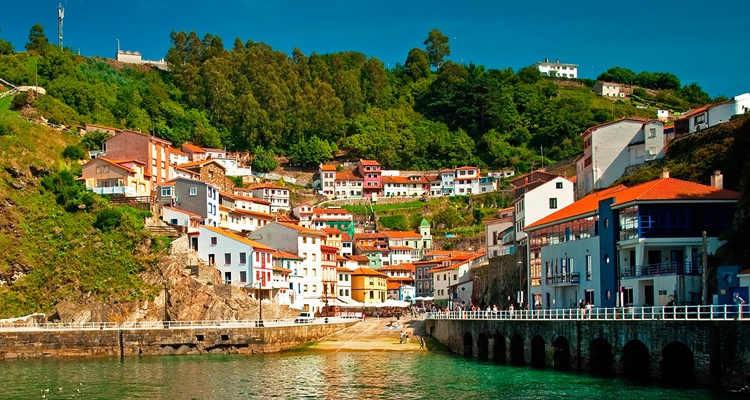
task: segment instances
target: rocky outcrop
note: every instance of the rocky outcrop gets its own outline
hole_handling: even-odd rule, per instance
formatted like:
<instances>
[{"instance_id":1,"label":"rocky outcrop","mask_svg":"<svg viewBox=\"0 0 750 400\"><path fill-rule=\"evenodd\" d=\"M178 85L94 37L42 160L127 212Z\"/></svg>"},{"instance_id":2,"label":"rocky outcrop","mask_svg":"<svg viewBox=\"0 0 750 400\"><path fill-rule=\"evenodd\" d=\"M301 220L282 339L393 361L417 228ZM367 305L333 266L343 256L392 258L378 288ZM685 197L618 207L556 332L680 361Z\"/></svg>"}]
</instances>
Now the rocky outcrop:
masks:
<instances>
[{"instance_id":1,"label":"rocky outcrop","mask_svg":"<svg viewBox=\"0 0 750 400\"><path fill-rule=\"evenodd\" d=\"M200 262L193 252L187 248L187 237L182 237L173 243L170 255L162 260L156 270L142 274L144 281L152 285L159 292L153 299L144 301L113 304L106 304L96 301L78 303L70 302L60 302L48 317L50 321L73 322L132 322L165 320L165 299L167 319L173 321L220 320L238 320L257 319L259 315L259 301L249 296L243 288L223 284L218 274L211 267L198 265L201 274L213 277L207 282L200 282L187 266ZM263 319L293 318L299 311L278 306L267 299L263 303Z\"/></svg>"}]
</instances>

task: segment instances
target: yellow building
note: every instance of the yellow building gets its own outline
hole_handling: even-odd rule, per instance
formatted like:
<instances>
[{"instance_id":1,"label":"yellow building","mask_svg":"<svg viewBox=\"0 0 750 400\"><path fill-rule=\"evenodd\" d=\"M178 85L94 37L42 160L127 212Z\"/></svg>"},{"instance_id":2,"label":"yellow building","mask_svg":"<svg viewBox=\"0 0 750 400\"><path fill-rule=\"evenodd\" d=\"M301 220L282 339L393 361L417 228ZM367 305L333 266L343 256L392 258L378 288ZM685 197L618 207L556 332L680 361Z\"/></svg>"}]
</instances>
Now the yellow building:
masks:
<instances>
[{"instance_id":1,"label":"yellow building","mask_svg":"<svg viewBox=\"0 0 750 400\"><path fill-rule=\"evenodd\" d=\"M370 268L361 267L352 271L351 275L352 293L352 299L359 302L367 304L385 302L387 289L387 275Z\"/></svg>"},{"instance_id":2,"label":"yellow building","mask_svg":"<svg viewBox=\"0 0 750 400\"><path fill-rule=\"evenodd\" d=\"M135 160L111 160L104 158L95 158L85 164L82 169L81 179L85 182L86 188L100 194L104 195L121 194L127 197L144 196L151 196L151 176L146 172L145 163Z\"/></svg>"}]
</instances>

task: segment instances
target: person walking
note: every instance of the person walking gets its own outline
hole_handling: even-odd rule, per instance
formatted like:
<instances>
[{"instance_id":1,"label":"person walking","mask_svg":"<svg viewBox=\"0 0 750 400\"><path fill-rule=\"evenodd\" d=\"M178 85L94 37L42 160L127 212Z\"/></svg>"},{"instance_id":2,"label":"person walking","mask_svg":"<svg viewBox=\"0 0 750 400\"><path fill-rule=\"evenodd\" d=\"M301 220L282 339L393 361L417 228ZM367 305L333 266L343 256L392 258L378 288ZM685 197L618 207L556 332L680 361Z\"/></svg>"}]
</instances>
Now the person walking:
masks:
<instances>
[{"instance_id":1,"label":"person walking","mask_svg":"<svg viewBox=\"0 0 750 400\"><path fill-rule=\"evenodd\" d=\"M405 341L407 345L409 342L409 336L410 338L408 331L405 335Z\"/></svg>"},{"instance_id":2,"label":"person walking","mask_svg":"<svg viewBox=\"0 0 750 400\"><path fill-rule=\"evenodd\" d=\"M420 336L420 349L424 349L425 347L425 342L424 337Z\"/></svg>"},{"instance_id":3,"label":"person walking","mask_svg":"<svg viewBox=\"0 0 750 400\"><path fill-rule=\"evenodd\" d=\"M735 320L742 320L742 314L743 306L745 302L743 298L742 298L737 294L735 294L734 297L735 302L737 305L738 313L736 317L735 316Z\"/></svg>"}]
</instances>

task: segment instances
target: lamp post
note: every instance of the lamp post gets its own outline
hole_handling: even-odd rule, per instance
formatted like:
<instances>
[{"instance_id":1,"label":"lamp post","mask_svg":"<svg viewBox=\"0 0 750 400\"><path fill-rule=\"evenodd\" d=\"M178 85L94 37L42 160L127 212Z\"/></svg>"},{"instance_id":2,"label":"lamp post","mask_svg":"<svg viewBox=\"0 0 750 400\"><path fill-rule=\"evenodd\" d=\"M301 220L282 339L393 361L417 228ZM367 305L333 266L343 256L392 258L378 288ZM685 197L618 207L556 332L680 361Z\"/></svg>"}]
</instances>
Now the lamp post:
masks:
<instances>
[{"instance_id":1,"label":"lamp post","mask_svg":"<svg viewBox=\"0 0 750 400\"><path fill-rule=\"evenodd\" d=\"M168 302L167 280L163 279L164 295L164 317L163 324L164 328L169 328L168 304Z\"/></svg>"},{"instance_id":2,"label":"lamp post","mask_svg":"<svg viewBox=\"0 0 750 400\"><path fill-rule=\"evenodd\" d=\"M262 281L258 281L258 291L259 311L259 319L257 323L256 322L256 326L261 327L265 326L264 325L262 315Z\"/></svg>"},{"instance_id":3,"label":"lamp post","mask_svg":"<svg viewBox=\"0 0 750 400\"><path fill-rule=\"evenodd\" d=\"M523 263L520 259L517 263L519 266L519 290L517 298L517 300L519 307L521 307L522 299L523 288L522 279L522 271Z\"/></svg>"}]
</instances>

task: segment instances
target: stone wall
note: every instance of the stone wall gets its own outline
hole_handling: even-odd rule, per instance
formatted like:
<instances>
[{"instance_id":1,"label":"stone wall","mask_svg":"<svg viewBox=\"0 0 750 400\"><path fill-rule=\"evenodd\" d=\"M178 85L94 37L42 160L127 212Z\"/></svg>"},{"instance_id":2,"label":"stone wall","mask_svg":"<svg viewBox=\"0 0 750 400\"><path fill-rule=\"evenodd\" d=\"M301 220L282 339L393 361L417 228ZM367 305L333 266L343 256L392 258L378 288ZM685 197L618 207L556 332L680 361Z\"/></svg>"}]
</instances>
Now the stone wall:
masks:
<instances>
[{"instance_id":1,"label":"stone wall","mask_svg":"<svg viewBox=\"0 0 750 400\"><path fill-rule=\"evenodd\" d=\"M278 327L257 328L215 327L198 328L142 329L112 329L90 330L0 332L0 359L43 357L79 357L149 355L214 354L249 354L277 352L293 348L302 344L319 339L357 323L353 321L344 323L312 324Z\"/></svg>"}]
</instances>

